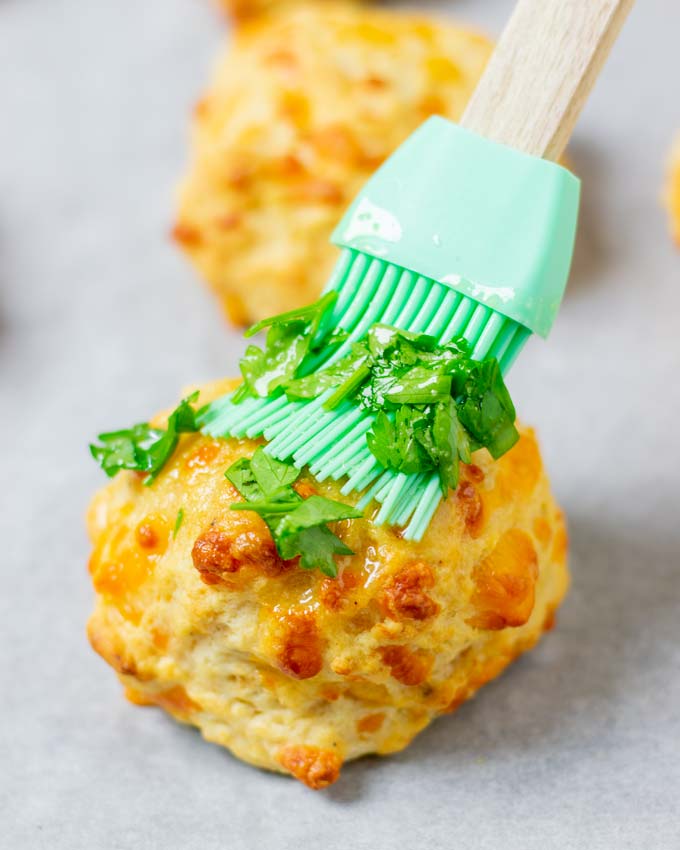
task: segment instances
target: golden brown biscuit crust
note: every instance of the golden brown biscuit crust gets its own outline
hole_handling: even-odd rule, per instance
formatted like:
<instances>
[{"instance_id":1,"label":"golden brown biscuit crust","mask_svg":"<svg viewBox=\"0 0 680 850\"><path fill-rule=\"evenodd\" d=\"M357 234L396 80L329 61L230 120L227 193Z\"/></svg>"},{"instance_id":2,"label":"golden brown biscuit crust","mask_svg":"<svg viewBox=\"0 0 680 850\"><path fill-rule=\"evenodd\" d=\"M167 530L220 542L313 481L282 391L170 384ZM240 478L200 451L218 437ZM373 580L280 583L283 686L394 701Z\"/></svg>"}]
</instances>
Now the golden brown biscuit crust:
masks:
<instances>
[{"instance_id":1,"label":"golden brown biscuit crust","mask_svg":"<svg viewBox=\"0 0 680 850\"><path fill-rule=\"evenodd\" d=\"M397 529L375 527L366 519L338 524L337 532L356 554L340 559L340 576L336 581L278 559L265 526L256 515L229 510L236 494L223 473L236 458L253 454L254 442L216 440L200 435L183 435L176 454L150 488L135 473L121 473L94 499L87 518L94 548L89 565L98 600L87 630L94 649L115 669L133 703L159 705L179 720L198 726L207 739L229 747L239 758L270 769L288 772L317 789L335 780L343 761L371 752L386 754L402 748L437 715L453 710L549 629L567 587L566 536L562 516L551 495L533 432L524 428L520 442L498 462L478 451L473 466L463 467L460 489L440 506L424 539L416 544L402 540ZM302 479L305 491L337 498L336 486ZM234 385L227 382L204 389L200 401L206 401ZM180 508L185 518L175 537L173 529ZM471 522L470 502L479 503Z\"/></svg>"},{"instance_id":2,"label":"golden brown biscuit crust","mask_svg":"<svg viewBox=\"0 0 680 850\"><path fill-rule=\"evenodd\" d=\"M196 107L190 169L180 188L179 210L174 235L218 297L230 320L240 325L308 303L318 295L335 262L337 250L329 244L330 234L347 206L370 175L419 124L433 113L459 119L492 50L488 39L452 24L394 10L359 7L350 2L325 1L284 7L258 17L237 29L235 40L217 66L213 82Z\"/></svg>"}]
</instances>

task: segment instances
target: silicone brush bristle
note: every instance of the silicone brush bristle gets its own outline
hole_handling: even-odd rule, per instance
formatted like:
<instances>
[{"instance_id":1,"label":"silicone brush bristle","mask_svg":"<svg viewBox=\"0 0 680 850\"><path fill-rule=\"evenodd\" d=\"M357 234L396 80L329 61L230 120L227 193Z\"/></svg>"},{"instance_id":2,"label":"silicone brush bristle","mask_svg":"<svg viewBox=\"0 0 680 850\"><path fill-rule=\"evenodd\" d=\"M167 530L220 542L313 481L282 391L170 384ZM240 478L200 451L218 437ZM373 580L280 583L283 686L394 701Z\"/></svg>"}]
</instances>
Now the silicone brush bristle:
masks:
<instances>
[{"instance_id":1,"label":"silicone brush bristle","mask_svg":"<svg viewBox=\"0 0 680 850\"><path fill-rule=\"evenodd\" d=\"M368 449L366 435L373 423L373 415L348 401L330 411L323 407L332 390L311 401L288 401L285 396L264 399L248 398L236 405L229 396L212 404L201 430L214 437L265 438L267 452L280 460L290 460L299 468L306 466L319 481L345 479L340 492L344 494L364 491L358 505L363 509L375 501L380 505L373 522L403 527L405 540L421 540L442 497L437 473L407 475L382 468ZM460 336L467 340L473 359L497 358L503 373L507 372L530 335L529 329L446 285L358 251L344 249L325 290L339 293L327 323L345 331L349 337L329 355L319 354L312 370L324 369L350 352L351 345L365 336L372 325L382 322L410 332L430 334L442 344Z\"/></svg>"}]
</instances>

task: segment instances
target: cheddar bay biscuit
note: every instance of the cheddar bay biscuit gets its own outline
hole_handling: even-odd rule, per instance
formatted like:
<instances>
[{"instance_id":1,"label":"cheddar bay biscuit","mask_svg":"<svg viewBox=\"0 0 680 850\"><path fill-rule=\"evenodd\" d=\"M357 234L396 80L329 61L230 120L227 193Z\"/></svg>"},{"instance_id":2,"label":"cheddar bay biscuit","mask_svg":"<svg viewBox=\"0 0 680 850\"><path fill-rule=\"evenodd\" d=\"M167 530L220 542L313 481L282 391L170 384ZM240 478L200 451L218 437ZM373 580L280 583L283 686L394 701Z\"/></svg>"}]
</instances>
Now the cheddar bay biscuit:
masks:
<instances>
[{"instance_id":1,"label":"cheddar bay biscuit","mask_svg":"<svg viewBox=\"0 0 680 850\"><path fill-rule=\"evenodd\" d=\"M229 509L239 495L223 474L237 458L251 456L257 444L243 440L217 440L198 434L187 435L150 488L133 472L121 472L94 500L88 516L94 550L89 564L98 602L87 629L93 646L115 670L132 702L160 706L181 721L198 726L205 738L227 747L239 758L264 768L291 774L313 788L322 788L336 780L343 762L368 753L388 754L400 750L436 716L453 711L549 630L567 588L566 535L562 514L554 502L533 432L524 428L519 443L496 462L483 450L474 454L472 466L462 466L460 486L440 505L424 538L418 543L403 541L398 529L375 527L369 518L338 523L335 531L355 554L339 558L340 576L335 580L280 558L266 527L256 514ZM302 476L298 492L338 498L337 486ZM229 390L234 383L224 382L204 389L201 404Z\"/></svg>"},{"instance_id":2,"label":"cheddar bay biscuit","mask_svg":"<svg viewBox=\"0 0 680 850\"><path fill-rule=\"evenodd\" d=\"M174 236L210 285L232 322L242 325L307 303L317 296L334 264L338 252L328 241L335 224L367 178L421 122L433 113L459 119L492 50L488 39L453 24L401 12L323 0L316 3L292 4L253 19L237 29L233 43L218 64L213 81L195 112L190 166L180 188Z\"/></svg>"}]
</instances>

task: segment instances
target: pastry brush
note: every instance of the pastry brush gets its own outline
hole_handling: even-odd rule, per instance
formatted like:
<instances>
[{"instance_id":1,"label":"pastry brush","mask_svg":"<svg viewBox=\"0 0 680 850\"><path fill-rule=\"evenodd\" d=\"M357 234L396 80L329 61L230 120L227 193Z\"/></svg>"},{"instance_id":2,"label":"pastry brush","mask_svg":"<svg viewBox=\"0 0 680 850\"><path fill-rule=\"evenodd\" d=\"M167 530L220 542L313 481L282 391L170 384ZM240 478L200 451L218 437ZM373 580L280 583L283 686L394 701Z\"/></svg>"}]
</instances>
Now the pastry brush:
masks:
<instances>
[{"instance_id":1,"label":"pastry brush","mask_svg":"<svg viewBox=\"0 0 680 850\"><path fill-rule=\"evenodd\" d=\"M322 322L347 334L344 341L317 356L313 366L318 371L338 362L378 323L433 336L441 344L463 337L474 359L496 358L505 374L532 333L545 337L554 321L569 274L577 223L580 183L569 171L557 164L588 95L634 0L520 0L459 125L439 117L431 117L389 158L364 187L336 229L332 241L341 248L341 256L324 291L337 298ZM421 539L442 496L438 474L432 471L409 474L383 468L368 448L367 435L376 420L373 414L346 400L331 411L325 407L332 389L310 401L289 400L286 395L238 400L231 395L211 404L203 418L203 431L214 436L265 438L269 455L307 468L319 480L343 480L341 492L363 491L358 507L380 503L373 522L402 527L405 539Z\"/></svg>"}]
</instances>

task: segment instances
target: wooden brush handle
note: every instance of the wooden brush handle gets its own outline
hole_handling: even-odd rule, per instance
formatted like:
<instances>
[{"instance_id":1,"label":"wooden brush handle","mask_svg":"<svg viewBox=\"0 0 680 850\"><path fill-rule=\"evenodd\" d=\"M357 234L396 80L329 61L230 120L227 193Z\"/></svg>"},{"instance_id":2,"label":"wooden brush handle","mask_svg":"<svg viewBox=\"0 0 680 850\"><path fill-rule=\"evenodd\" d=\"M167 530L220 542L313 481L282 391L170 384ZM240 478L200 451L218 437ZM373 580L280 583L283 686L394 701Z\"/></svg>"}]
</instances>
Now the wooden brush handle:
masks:
<instances>
[{"instance_id":1,"label":"wooden brush handle","mask_svg":"<svg viewBox=\"0 0 680 850\"><path fill-rule=\"evenodd\" d=\"M533 155L556 161L562 154L578 117L631 7L635 0L519 0L512 16L461 121L463 126L488 138Z\"/></svg>"}]
</instances>

